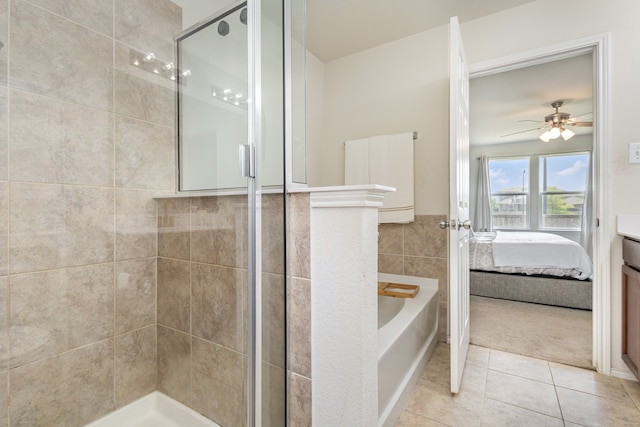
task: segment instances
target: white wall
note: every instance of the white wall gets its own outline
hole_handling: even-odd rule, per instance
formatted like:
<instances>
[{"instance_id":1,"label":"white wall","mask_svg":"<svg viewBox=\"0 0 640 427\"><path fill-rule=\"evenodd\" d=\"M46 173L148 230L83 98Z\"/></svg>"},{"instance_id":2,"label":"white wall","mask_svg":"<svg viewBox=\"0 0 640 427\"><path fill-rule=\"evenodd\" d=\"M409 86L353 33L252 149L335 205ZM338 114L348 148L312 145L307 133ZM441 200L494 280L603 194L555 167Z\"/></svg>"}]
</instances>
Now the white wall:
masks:
<instances>
[{"instance_id":1,"label":"white wall","mask_svg":"<svg viewBox=\"0 0 640 427\"><path fill-rule=\"evenodd\" d=\"M233 3L233 1L225 0L209 0L205 1L199 0L170 0L174 3L178 5L182 8L182 28L185 29L205 19Z\"/></svg>"},{"instance_id":2,"label":"white wall","mask_svg":"<svg viewBox=\"0 0 640 427\"><path fill-rule=\"evenodd\" d=\"M447 211L448 182L441 177L448 177L448 150L448 96L447 27L442 27L432 31L423 33L334 61L325 64L325 135L322 150L322 181L311 185L342 185L344 181L344 141L374 135L418 131L418 138L415 142L415 203L416 214L441 214Z\"/></svg>"},{"instance_id":3,"label":"white wall","mask_svg":"<svg viewBox=\"0 0 640 427\"><path fill-rule=\"evenodd\" d=\"M378 409L377 292L372 292L377 286L377 250L376 233L378 225L378 208L382 206L385 191L371 187L365 188L344 188L339 191L311 191L310 196L310 261L312 282L311 291L311 329L312 412L313 425L322 426L368 427L377 425Z\"/></svg>"},{"instance_id":4,"label":"white wall","mask_svg":"<svg viewBox=\"0 0 640 427\"><path fill-rule=\"evenodd\" d=\"M325 103L324 99L325 89L325 64L315 57L311 52L307 51L306 56L306 97L307 101L306 112L306 119L307 181L310 187L316 186L321 186L323 182L323 149L325 118Z\"/></svg>"},{"instance_id":5,"label":"white wall","mask_svg":"<svg viewBox=\"0 0 640 427\"><path fill-rule=\"evenodd\" d=\"M343 184L343 140L372 135L414 130L420 133L416 146L416 214L442 214L448 212L448 27L444 26L343 58L325 64L325 124L321 158L309 158L310 167L323 170L321 183L310 181L311 186ZM540 0L463 24L462 31L469 62L473 63L609 31L612 42L610 109L611 113L611 138L607 141L609 178L608 187L611 254L612 320L612 366L617 369L626 369L620 357L621 255L621 239L615 234L616 214L640 214L640 199L637 188L640 178L640 165L627 165L627 143L640 140L640 129L637 125L637 101L640 97L640 55L640 33L636 30L640 17L640 3L636 0L571 0L565 1Z\"/></svg>"}]
</instances>

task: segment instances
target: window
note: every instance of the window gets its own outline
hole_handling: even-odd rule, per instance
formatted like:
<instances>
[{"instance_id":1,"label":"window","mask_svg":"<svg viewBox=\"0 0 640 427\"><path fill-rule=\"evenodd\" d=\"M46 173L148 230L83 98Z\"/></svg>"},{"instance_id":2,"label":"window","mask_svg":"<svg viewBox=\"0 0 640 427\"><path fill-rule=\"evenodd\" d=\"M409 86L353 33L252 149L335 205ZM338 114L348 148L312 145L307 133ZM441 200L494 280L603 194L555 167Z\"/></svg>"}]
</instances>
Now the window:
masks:
<instances>
[{"instance_id":1,"label":"window","mask_svg":"<svg viewBox=\"0 0 640 427\"><path fill-rule=\"evenodd\" d=\"M540 181L539 185L540 203L540 228L577 230L581 229L583 211L589 166L589 154L584 153L566 155L544 156L539 157L539 173Z\"/></svg>"},{"instance_id":2,"label":"window","mask_svg":"<svg viewBox=\"0 0 640 427\"><path fill-rule=\"evenodd\" d=\"M492 224L494 229L537 229L577 231L581 229L582 217L588 178L589 164L589 153L573 153L567 154L516 157L512 158L495 158L489 160L489 184L491 195Z\"/></svg>"},{"instance_id":3,"label":"window","mask_svg":"<svg viewBox=\"0 0 640 427\"><path fill-rule=\"evenodd\" d=\"M489 173L491 200L492 224L495 229L523 229L529 227L529 191L530 161L528 156L523 158L501 159L489 159Z\"/></svg>"}]
</instances>

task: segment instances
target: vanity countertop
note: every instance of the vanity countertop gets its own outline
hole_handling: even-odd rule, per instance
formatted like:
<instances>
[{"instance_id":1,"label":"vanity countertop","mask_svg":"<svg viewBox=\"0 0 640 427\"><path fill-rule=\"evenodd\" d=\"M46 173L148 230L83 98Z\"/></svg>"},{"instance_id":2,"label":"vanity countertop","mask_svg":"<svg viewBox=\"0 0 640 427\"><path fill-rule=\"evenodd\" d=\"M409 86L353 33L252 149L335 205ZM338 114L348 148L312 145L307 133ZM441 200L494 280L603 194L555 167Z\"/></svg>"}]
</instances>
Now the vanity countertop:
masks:
<instances>
[{"instance_id":1,"label":"vanity countertop","mask_svg":"<svg viewBox=\"0 0 640 427\"><path fill-rule=\"evenodd\" d=\"M617 234L635 239L640 240L640 215L617 215Z\"/></svg>"}]
</instances>

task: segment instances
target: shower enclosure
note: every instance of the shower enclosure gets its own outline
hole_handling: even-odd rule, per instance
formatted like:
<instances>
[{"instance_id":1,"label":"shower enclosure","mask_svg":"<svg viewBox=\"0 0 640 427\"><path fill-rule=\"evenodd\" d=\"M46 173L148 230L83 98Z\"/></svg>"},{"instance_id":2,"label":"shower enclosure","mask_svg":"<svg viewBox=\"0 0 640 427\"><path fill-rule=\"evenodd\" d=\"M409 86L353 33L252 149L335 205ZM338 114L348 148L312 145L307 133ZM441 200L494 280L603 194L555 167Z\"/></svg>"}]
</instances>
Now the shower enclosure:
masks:
<instances>
[{"instance_id":1,"label":"shower enclosure","mask_svg":"<svg viewBox=\"0 0 640 427\"><path fill-rule=\"evenodd\" d=\"M176 37L183 29L180 1L159 0L67 2L32 0L0 0L0 426L82 426L159 391L225 426L283 425L286 414L284 212L284 95L282 29L283 5L268 0L240 7L226 15L228 29L211 26L213 36L206 52L223 64L236 58L229 72L198 68L198 58L176 60ZM232 164L237 181L225 184L222 177L204 192L176 194L176 80L193 102L205 105L200 120L208 125L223 117L217 137L207 139L216 146L216 158L206 157L212 170ZM249 145L254 161L247 169L254 177L240 177L237 145ZM240 105L212 98L213 85L233 90ZM214 1L186 1L203 7ZM275 168L266 174L266 165L274 158ZM190 91L202 83L203 96ZM237 137L225 132L230 128L238 129ZM235 148L222 147L223 140L232 143Z\"/></svg>"},{"instance_id":2,"label":"shower enclosure","mask_svg":"<svg viewBox=\"0 0 640 427\"><path fill-rule=\"evenodd\" d=\"M192 260L209 262L221 271L236 273L230 281L221 280L214 274L210 275L210 286L228 288L235 297L221 304L214 302L210 310L222 309L209 326L230 329L233 333L216 334L204 327L194 333L211 343L211 358L225 361L234 360L240 367L227 379L226 390L217 390L207 398L219 402L209 415L221 425L237 425L246 414L248 426L255 425L257 416L266 426L285 424L284 278L283 193L284 188L282 112L283 108L282 43L266 44L262 34L272 31L272 40L281 34L282 23L260 18L261 8L248 7L247 2L239 2L177 36L178 98L178 180L181 191L206 191L212 195L195 202L206 211L207 203L215 203L215 209L224 210L227 224L215 220L208 223L207 233L213 234L219 256ZM234 323L222 318L222 313L230 313ZM263 186L272 187L270 194L263 194ZM229 400L234 404L224 408ZM265 416L258 412L262 406ZM274 227L279 222L280 230Z\"/></svg>"},{"instance_id":3,"label":"shower enclosure","mask_svg":"<svg viewBox=\"0 0 640 427\"><path fill-rule=\"evenodd\" d=\"M230 288L236 297L225 301L221 293L212 298L212 310L221 310L214 322L191 334L197 340L204 338L213 344L211 358L236 359L242 368L229 378L225 392L207 398L218 401L217 406L224 407L231 399L236 407L247 407L247 425L281 426L286 424L285 253L285 162L285 129L300 136L300 126L291 126L284 99L296 84L291 84L291 65L290 47L285 48L285 39L292 36L285 24L285 1L238 1L186 30L176 38L177 52L176 74L178 91L178 184L182 194L192 194L191 210L204 210L202 216L216 219L203 221L203 230L192 229L192 247L199 239L212 241L212 255L191 253L192 268L204 262L215 266L215 270L233 272L237 277L230 282L219 279L219 274L212 271L211 286ZM239 421L237 410L230 407L217 414L217 408L211 410L211 418L224 425L236 425ZM208 327L230 329L232 333L207 330Z\"/></svg>"}]
</instances>

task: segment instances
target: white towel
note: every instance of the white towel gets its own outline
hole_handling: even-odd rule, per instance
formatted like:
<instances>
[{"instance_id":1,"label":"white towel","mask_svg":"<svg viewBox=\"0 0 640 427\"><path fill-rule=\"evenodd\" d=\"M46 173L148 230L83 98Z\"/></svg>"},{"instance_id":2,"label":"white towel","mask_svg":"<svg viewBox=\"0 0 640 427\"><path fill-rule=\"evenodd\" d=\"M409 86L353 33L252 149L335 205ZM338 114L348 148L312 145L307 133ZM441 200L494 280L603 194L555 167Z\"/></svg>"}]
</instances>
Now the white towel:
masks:
<instances>
[{"instance_id":1,"label":"white towel","mask_svg":"<svg viewBox=\"0 0 640 427\"><path fill-rule=\"evenodd\" d=\"M354 140L345 142L345 185L352 185L369 184L369 138L364 139Z\"/></svg>"},{"instance_id":2,"label":"white towel","mask_svg":"<svg viewBox=\"0 0 640 427\"><path fill-rule=\"evenodd\" d=\"M396 188L396 193L386 193L383 204L379 211L379 223L405 223L414 221L414 191L413 132L401 133L401 134L377 136L369 138L349 141L345 143L345 185L368 184L379 184Z\"/></svg>"}]
</instances>

